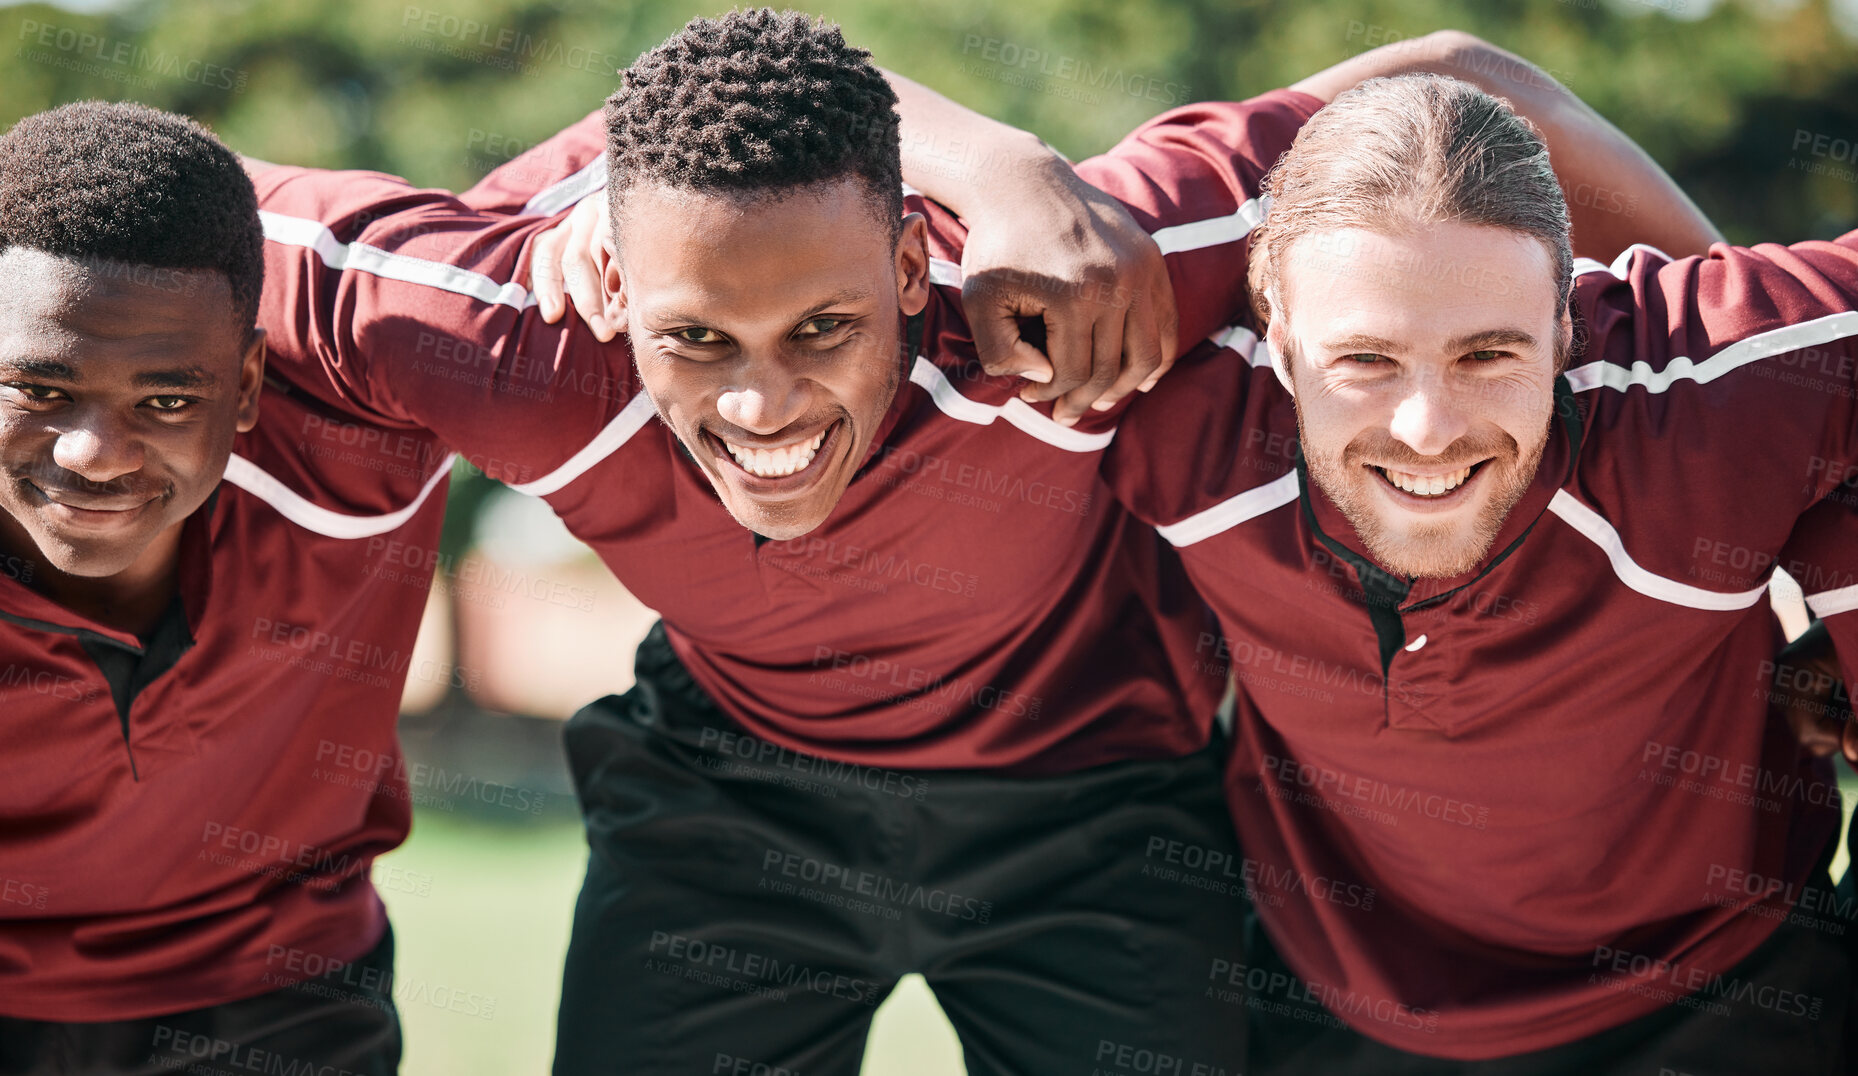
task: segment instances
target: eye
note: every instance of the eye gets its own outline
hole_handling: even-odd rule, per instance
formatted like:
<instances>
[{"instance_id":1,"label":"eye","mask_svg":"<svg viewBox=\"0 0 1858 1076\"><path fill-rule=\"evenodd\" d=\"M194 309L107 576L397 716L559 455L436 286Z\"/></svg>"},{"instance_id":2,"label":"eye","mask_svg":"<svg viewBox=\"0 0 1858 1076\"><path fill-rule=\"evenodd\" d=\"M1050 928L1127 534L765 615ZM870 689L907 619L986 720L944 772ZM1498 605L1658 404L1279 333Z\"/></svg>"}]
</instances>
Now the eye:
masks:
<instances>
[{"instance_id":1,"label":"eye","mask_svg":"<svg viewBox=\"0 0 1858 1076\"><path fill-rule=\"evenodd\" d=\"M671 335L685 342L695 344L709 344L721 342L721 335L714 330L700 327L690 327L672 331Z\"/></svg>"},{"instance_id":2,"label":"eye","mask_svg":"<svg viewBox=\"0 0 1858 1076\"><path fill-rule=\"evenodd\" d=\"M18 393L25 398L25 402L38 403L44 403L57 401L66 395L61 390L47 386L24 383L7 383L5 387Z\"/></svg>"},{"instance_id":3,"label":"eye","mask_svg":"<svg viewBox=\"0 0 1858 1076\"><path fill-rule=\"evenodd\" d=\"M1503 359L1509 356L1508 352L1497 350L1480 350L1469 353L1466 357L1471 360L1482 363Z\"/></svg>"},{"instance_id":4,"label":"eye","mask_svg":"<svg viewBox=\"0 0 1858 1076\"><path fill-rule=\"evenodd\" d=\"M176 395L162 395L148 398L145 402L155 410L170 413L182 411L197 401L196 398Z\"/></svg>"},{"instance_id":5,"label":"eye","mask_svg":"<svg viewBox=\"0 0 1858 1076\"><path fill-rule=\"evenodd\" d=\"M1357 365L1371 365L1386 361L1384 356L1371 353L1359 353L1342 356L1339 362Z\"/></svg>"},{"instance_id":6,"label":"eye","mask_svg":"<svg viewBox=\"0 0 1858 1076\"><path fill-rule=\"evenodd\" d=\"M842 319L827 317L817 317L802 323L796 331L796 336L821 336L829 334L843 324Z\"/></svg>"}]
</instances>

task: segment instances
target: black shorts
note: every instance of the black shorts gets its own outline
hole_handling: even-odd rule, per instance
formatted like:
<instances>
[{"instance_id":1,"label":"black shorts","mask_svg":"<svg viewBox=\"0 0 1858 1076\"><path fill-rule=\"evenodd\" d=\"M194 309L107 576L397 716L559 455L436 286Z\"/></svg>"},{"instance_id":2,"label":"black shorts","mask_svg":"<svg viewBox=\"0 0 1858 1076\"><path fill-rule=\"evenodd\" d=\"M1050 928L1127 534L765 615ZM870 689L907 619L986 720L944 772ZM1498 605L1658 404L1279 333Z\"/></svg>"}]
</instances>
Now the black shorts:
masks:
<instances>
[{"instance_id":1,"label":"black shorts","mask_svg":"<svg viewBox=\"0 0 1858 1076\"><path fill-rule=\"evenodd\" d=\"M1269 1005L1254 1003L1251 1076L1526 1076L1560 1076L1565 1073L1629 1076L1821 1076L1854 1071L1845 1049L1855 980L1850 936L1857 927L1844 911L1827 915L1827 909L1852 907L1831 898L1831 882L1822 870L1812 888L1814 913L1798 911L1724 978L1784 989L1794 1005L1758 1005L1757 996L1720 998L1714 1005L1671 1005L1619 1026L1562 1046L1485 1061L1457 1061L1413 1054L1369 1039L1309 1002L1303 989L1288 988ZM1253 966L1289 974L1255 920L1249 938Z\"/></svg>"},{"instance_id":2,"label":"black shorts","mask_svg":"<svg viewBox=\"0 0 1858 1076\"><path fill-rule=\"evenodd\" d=\"M394 1076L401 1057L401 1030L392 997L394 947L391 928L373 950L358 961L322 976L254 997L159 1017L99 1023L51 1022L0 1017L0 1076L234 1076L245 1073L305 1073L317 1076Z\"/></svg>"},{"instance_id":3,"label":"black shorts","mask_svg":"<svg viewBox=\"0 0 1858 1076\"><path fill-rule=\"evenodd\" d=\"M1242 866L1220 788L1216 750L1164 761L1124 762L1058 776L1029 778L968 771L888 770L845 765L785 751L745 734L697 690L656 627L639 650L637 687L580 711L566 728L568 754L587 821L591 855L566 962L554 1072L560 1076L718 1073L823 1076L858 1072L872 1013L902 973L922 972L959 1035L971 1076L1090 1076L1094 1072L1235 1076L1243 1070L1246 1012L1209 989L1212 960L1239 952L1243 929Z\"/></svg>"}]
</instances>

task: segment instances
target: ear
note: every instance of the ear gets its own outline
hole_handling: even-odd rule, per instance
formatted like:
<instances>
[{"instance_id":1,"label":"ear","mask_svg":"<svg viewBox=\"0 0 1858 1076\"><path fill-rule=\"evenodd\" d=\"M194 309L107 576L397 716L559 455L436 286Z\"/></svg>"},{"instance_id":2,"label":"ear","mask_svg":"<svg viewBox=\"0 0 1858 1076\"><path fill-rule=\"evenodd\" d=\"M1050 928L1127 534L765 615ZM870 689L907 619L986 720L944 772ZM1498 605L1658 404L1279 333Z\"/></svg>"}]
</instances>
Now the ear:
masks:
<instances>
[{"instance_id":1,"label":"ear","mask_svg":"<svg viewBox=\"0 0 1858 1076\"><path fill-rule=\"evenodd\" d=\"M910 213L904 217L900 236L896 244L895 261L900 308L905 316L915 316L927 306L930 284L929 276L930 260L927 250L926 220L921 213Z\"/></svg>"},{"instance_id":2,"label":"ear","mask_svg":"<svg viewBox=\"0 0 1858 1076\"><path fill-rule=\"evenodd\" d=\"M1286 319L1274 311L1267 324L1266 331L1266 340L1274 350L1281 351L1288 331L1285 326Z\"/></svg>"},{"instance_id":3,"label":"ear","mask_svg":"<svg viewBox=\"0 0 1858 1076\"><path fill-rule=\"evenodd\" d=\"M266 333L264 329L255 327L241 361L236 418L236 430L240 433L248 432L254 428L259 418L259 402L262 389L266 354Z\"/></svg>"},{"instance_id":4,"label":"ear","mask_svg":"<svg viewBox=\"0 0 1858 1076\"><path fill-rule=\"evenodd\" d=\"M624 276L619 255L612 253L609 243L609 256L602 274L603 314L609 324L616 333L626 334L628 323L628 302L624 286Z\"/></svg>"},{"instance_id":5,"label":"ear","mask_svg":"<svg viewBox=\"0 0 1858 1076\"><path fill-rule=\"evenodd\" d=\"M1294 386L1289 367L1290 355L1287 345L1288 339L1287 317L1283 316L1282 308L1273 300L1269 305L1274 312L1266 328L1265 342L1274 372L1285 390L1294 394Z\"/></svg>"},{"instance_id":6,"label":"ear","mask_svg":"<svg viewBox=\"0 0 1858 1076\"><path fill-rule=\"evenodd\" d=\"M1557 346L1554 352L1557 360L1555 364L1555 374L1559 375L1565 372L1572 360L1572 339L1571 296L1568 305L1563 307L1557 325Z\"/></svg>"}]
</instances>

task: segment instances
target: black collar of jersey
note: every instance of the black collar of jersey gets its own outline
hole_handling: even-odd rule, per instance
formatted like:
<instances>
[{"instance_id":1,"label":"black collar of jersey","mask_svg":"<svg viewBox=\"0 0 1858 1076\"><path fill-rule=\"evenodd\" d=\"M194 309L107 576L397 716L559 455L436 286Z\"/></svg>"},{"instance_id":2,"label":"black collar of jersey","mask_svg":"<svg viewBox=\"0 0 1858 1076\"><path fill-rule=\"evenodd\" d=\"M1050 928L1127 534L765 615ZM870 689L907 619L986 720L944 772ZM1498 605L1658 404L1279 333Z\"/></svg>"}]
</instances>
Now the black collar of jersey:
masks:
<instances>
[{"instance_id":1,"label":"black collar of jersey","mask_svg":"<svg viewBox=\"0 0 1858 1076\"><path fill-rule=\"evenodd\" d=\"M181 580L153 628L134 645L89 627L49 622L0 611L0 619L30 629L75 637L106 680L115 706L134 779L139 781L132 745L130 714L135 698L146 687L173 668L196 643L187 614L187 583L193 567L210 574L211 522L220 500L220 487L215 487L204 505L184 523L184 540L200 546L182 548ZM205 599L200 596L202 614Z\"/></svg>"}]
</instances>

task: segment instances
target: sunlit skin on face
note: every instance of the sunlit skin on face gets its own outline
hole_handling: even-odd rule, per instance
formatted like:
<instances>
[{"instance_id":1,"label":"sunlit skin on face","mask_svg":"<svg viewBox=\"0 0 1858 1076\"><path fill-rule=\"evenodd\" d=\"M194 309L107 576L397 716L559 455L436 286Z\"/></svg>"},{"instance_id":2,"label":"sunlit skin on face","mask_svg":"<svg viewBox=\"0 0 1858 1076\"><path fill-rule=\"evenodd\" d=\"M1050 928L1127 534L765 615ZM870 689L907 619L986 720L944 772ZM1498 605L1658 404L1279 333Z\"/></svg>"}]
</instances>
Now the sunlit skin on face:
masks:
<instances>
[{"instance_id":1,"label":"sunlit skin on face","mask_svg":"<svg viewBox=\"0 0 1858 1076\"><path fill-rule=\"evenodd\" d=\"M1528 487L1542 458L1553 410L1558 347L1565 349L1570 324L1557 305L1555 263L1545 243L1521 232L1448 222L1396 236L1345 228L1302 236L1289 247L1280 273L1280 305L1269 331L1272 346L1289 360L1302 443L1311 479L1351 523L1372 558L1390 572L1409 577L1448 578L1472 570L1487 556L1505 518Z\"/></svg>"},{"instance_id":2,"label":"sunlit skin on face","mask_svg":"<svg viewBox=\"0 0 1858 1076\"><path fill-rule=\"evenodd\" d=\"M773 197L696 193L643 182L629 189L614 225L619 256L608 264L609 317L626 324L643 384L658 412L704 472L734 519L759 534L782 541L813 531L831 514L869 450L904 375L903 318L925 308L929 288L925 222L919 214L906 216L898 243L857 180L848 176Z\"/></svg>"},{"instance_id":3,"label":"sunlit skin on face","mask_svg":"<svg viewBox=\"0 0 1858 1076\"><path fill-rule=\"evenodd\" d=\"M0 252L0 550L36 563L31 585L87 614L128 624L146 620L147 608L165 604L164 590L171 591L183 521L205 501L222 477L236 434L254 427L263 372L263 335L237 323L228 280L217 272L118 272L22 247Z\"/></svg>"}]
</instances>

